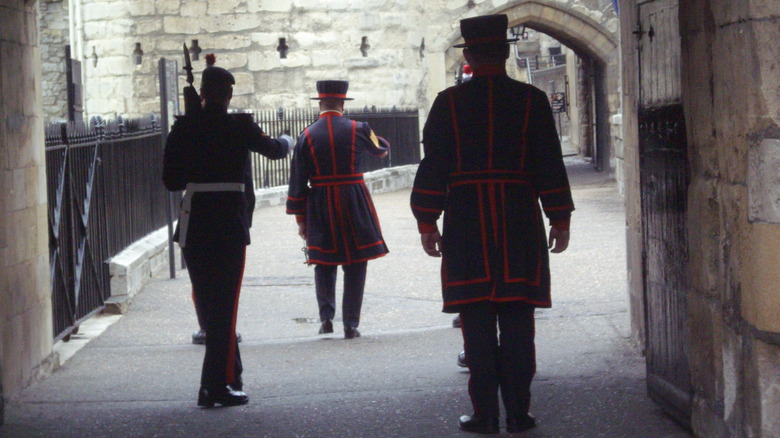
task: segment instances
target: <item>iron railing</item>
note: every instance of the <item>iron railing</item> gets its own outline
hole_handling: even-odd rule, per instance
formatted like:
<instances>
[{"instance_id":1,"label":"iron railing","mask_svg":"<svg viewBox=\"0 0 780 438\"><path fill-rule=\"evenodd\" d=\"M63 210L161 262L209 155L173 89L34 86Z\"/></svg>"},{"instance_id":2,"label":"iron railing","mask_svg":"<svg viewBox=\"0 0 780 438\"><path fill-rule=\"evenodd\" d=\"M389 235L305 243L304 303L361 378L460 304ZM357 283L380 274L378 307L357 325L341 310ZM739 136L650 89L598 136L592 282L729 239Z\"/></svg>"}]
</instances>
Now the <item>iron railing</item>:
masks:
<instances>
[{"instance_id":1,"label":"iron railing","mask_svg":"<svg viewBox=\"0 0 780 438\"><path fill-rule=\"evenodd\" d=\"M367 157L363 167L366 172L384 168L419 163L420 159L419 121L418 109L408 108L367 108L361 109L348 109L344 115L356 121L368 122L376 134L387 139L391 145L390 152L386 158ZM277 110L265 111L254 111L255 120L267 134L277 136L283 133L296 137L307 126L317 120L320 112L315 108L286 110L281 108ZM257 154L252 154L254 170L253 176L256 188L284 186L288 184L290 157L280 160L269 160Z\"/></svg>"},{"instance_id":2,"label":"iron railing","mask_svg":"<svg viewBox=\"0 0 780 438\"><path fill-rule=\"evenodd\" d=\"M83 123L54 124L46 127L46 165L47 179L51 285L54 320L53 328L55 340L66 339L77 329L80 322L103 308L105 300L111 295L108 260L135 241L167 224L166 205L168 194L160 180L162 172L162 134L155 116L146 119L130 120L119 119L106 123L97 118L88 127Z\"/></svg>"}]
</instances>

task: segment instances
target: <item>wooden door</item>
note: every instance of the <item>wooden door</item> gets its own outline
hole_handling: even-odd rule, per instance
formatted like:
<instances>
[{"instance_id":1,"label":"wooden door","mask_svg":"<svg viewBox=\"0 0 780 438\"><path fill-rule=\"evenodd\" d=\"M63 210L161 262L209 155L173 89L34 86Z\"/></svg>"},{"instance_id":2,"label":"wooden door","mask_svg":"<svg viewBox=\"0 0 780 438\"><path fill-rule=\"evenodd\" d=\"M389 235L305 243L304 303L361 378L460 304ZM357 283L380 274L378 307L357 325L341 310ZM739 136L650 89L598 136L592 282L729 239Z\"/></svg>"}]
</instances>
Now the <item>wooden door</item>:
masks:
<instances>
[{"instance_id":1,"label":"wooden door","mask_svg":"<svg viewBox=\"0 0 780 438\"><path fill-rule=\"evenodd\" d=\"M691 402L690 371L687 357L689 333L686 314L686 295L689 287L688 252L686 225L687 219L687 191L689 180L686 133L681 94L680 44L677 0L652 0L638 3L639 73L640 86L639 109L640 186L643 224L644 301L646 326L646 360L648 392L654 401L684 424L690 424Z\"/></svg>"}]
</instances>

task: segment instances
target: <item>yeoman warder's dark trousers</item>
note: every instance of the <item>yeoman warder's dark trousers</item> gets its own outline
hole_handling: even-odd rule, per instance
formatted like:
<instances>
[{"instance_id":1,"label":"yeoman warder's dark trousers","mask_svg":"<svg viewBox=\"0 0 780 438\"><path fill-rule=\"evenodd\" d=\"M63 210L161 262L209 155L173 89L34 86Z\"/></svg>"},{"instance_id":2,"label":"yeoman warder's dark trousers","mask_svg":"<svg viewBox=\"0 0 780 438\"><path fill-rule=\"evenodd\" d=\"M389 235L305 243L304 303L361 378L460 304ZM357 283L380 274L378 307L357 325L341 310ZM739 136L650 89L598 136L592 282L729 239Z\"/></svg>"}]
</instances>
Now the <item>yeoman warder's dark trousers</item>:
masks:
<instances>
[{"instance_id":1,"label":"yeoman warder's dark trousers","mask_svg":"<svg viewBox=\"0 0 780 438\"><path fill-rule=\"evenodd\" d=\"M367 269L367 261L342 265L344 276L344 292L342 300L342 318L345 326L357 328L359 324ZM321 321L334 319L336 304L335 295L338 265L330 265L316 264L315 269L315 286Z\"/></svg>"},{"instance_id":2,"label":"yeoman warder's dark trousers","mask_svg":"<svg viewBox=\"0 0 780 438\"><path fill-rule=\"evenodd\" d=\"M203 326L207 334L205 346L205 355L202 369L201 386L212 387L240 384L243 370L235 330L240 288L243 275L246 248L244 244L227 243L219 246L197 246L191 244L182 249L193 287L193 294L198 314L202 318Z\"/></svg>"},{"instance_id":3,"label":"yeoman warder's dark trousers","mask_svg":"<svg viewBox=\"0 0 780 438\"><path fill-rule=\"evenodd\" d=\"M530 388L536 368L534 337L535 336L534 307L518 302L495 303L486 301L466 305L460 313L466 358L470 372L469 391L475 415L484 418L499 418L498 391L500 387L507 418L519 418L528 413L530 405Z\"/></svg>"}]
</instances>

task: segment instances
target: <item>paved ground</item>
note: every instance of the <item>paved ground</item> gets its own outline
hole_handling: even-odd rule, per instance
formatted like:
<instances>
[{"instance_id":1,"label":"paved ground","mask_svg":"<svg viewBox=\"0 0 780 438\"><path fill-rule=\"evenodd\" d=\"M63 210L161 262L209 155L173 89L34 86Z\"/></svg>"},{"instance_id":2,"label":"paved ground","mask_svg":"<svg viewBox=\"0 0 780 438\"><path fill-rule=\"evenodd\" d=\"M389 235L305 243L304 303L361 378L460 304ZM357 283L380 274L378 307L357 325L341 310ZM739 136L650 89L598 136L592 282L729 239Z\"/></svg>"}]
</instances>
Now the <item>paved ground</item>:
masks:
<instances>
[{"instance_id":1,"label":"paved ground","mask_svg":"<svg viewBox=\"0 0 780 438\"><path fill-rule=\"evenodd\" d=\"M337 313L336 336L317 337L317 309L313 289L313 269L303 264L302 244L292 219L279 208L257 210L242 294L238 326L245 342L240 345L245 366L245 389L252 399L247 406L204 410L195 405L203 347L188 343L196 324L186 272L179 270L177 279L158 278L144 289L123 318L97 317L90 324L112 323L49 378L25 391L6 408L6 424L0 428L0 437L452 437L471 436L457 430L457 416L471 412L466 389L468 373L454 364L462 343L459 331L450 327L451 315L441 314L437 259L425 256L408 207L409 190L374 197L391 254L370 264L361 328L363 338L343 341ZM554 308L537 312L538 373L533 386L533 411L540 425L522 437L689 437L646 397L643 360L629 342L625 262L625 215L614 183L591 171L588 164L569 158L569 166L577 209L573 218L571 247L566 253L552 256Z\"/></svg>"}]
</instances>

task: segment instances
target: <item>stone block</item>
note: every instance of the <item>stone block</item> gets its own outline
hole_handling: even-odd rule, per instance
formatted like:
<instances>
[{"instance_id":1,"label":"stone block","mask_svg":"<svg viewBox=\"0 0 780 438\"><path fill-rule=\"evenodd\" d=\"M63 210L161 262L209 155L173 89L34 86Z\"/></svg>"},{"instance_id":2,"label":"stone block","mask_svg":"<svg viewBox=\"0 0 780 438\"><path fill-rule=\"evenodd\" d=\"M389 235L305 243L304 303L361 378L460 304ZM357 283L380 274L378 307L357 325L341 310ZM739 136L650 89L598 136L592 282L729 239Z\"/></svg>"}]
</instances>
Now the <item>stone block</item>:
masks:
<instances>
[{"instance_id":1,"label":"stone block","mask_svg":"<svg viewBox=\"0 0 780 438\"><path fill-rule=\"evenodd\" d=\"M338 66L342 64L340 57L340 52L336 50L316 50L311 52L312 66L319 68L324 67L334 67Z\"/></svg>"},{"instance_id":2,"label":"stone block","mask_svg":"<svg viewBox=\"0 0 780 438\"><path fill-rule=\"evenodd\" d=\"M179 12L180 15L184 17L201 17L206 15L208 10L208 3L200 0L185 0L181 5Z\"/></svg>"},{"instance_id":3,"label":"stone block","mask_svg":"<svg viewBox=\"0 0 780 438\"><path fill-rule=\"evenodd\" d=\"M161 31L163 27L163 23L161 18L157 17L151 19L139 20L135 22L135 30L137 35L145 35Z\"/></svg>"},{"instance_id":4,"label":"stone block","mask_svg":"<svg viewBox=\"0 0 780 438\"><path fill-rule=\"evenodd\" d=\"M82 8L84 19L85 22L94 21L106 21L130 15L129 14L130 2L113 2L105 1L103 2L98 2L90 3L89 7Z\"/></svg>"},{"instance_id":5,"label":"stone block","mask_svg":"<svg viewBox=\"0 0 780 438\"><path fill-rule=\"evenodd\" d=\"M207 2L208 6L208 15L217 15L230 14L240 12L239 7L243 2L243 0L212 0Z\"/></svg>"},{"instance_id":6,"label":"stone block","mask_svg":"<svg viewBox=\"0 0 780 438\"><path fill-rule=\"evenodd\" d=\"M145 16L154 15L156 11L154 0L135 0L128 3L128 11L131 16ZM115 4L117 2L112 2Z\"/></svg>"},{"instance_id":7,"label":"stone block","mask_svg":"<svg viewBox=\"0 0 780 438\"><path fill-rule=\"evenodd\" d=\"M215 30L211 30L205 29L205 25L206 20L203 20L199 17L165 16L163 19L163 29L165 33L172 34L182 34L187 35L204 32L202 31L211 32L215 32Z\"/></svg>"},{"instance_id":8,"label":"stone block","mask_svg":"<svg viewBox=\"0 0 780 438\"><path fill-rule=\"evenodd\" d=\"M750 221L758 221L776 224L780 224L780 197L777 193L777 189L780 185L780 139L764 139L759 145L748 152L748 167L747 174L748 196L748 217Z\"/></svg>"},{"instance_id":9,"label":"stone block","mask_svg":"<svg viewBox=\"0 0 780 438\"><path fill-rule=\"evenodd\" d=\"M240 49L244 49L250 46L252 41L250 36L239 34L233 34L229 35L225 35L212 37L210 36L200 40L199 43L203 47L205 52L215 51L216 52Z\"/></svg>"},{"instance_id":10,"label":"stone block","mask_svg":"<svg viewBox=\"0 0 780 438\"><path fill-rule=\"evenodd\" d=\"M278 44L278 39L286 36L276 33L254 32L255 33L250 33L250 37L253 42L261 46L272 46L275 48Z\"/></svg>"},{"instance_id":11,"label":"stone block","mask_svg":"<svg viewBox=\"0 0 780 438\"><path fill-rule=\"evenodd\" d=\"M207 17L197 21L202 24L202 29L207 33L213 33L222 32L226 29L229 29L233 32L239 32L260 29L259 20L254 15L248 14L235 14L231 15L220 15Z\"/></svg>"},{"instance_id":12,"label":"stone block","mask_svg":"<svg viewBox=\"0 0 780 438\"><path fill-rule=\"evenodd\" d=\"M266 12L291 12L293 5L293 0L247 0L247 9L249 13Z\"/></svg>"},{"instance_id":13,"label":"stone block","mask_svg":"<svg viewBox=\"0 0 780 438\"><path fill-rule=\"evenodd\" d=\"M236 82L234 86L234 96L251 94L255 94L254 81L254 76L250 73L234 73L234 75Z\"/></svg>"},{"instance_id":14,"label":"stone block","mask_svg":"<svg viewBox=\"0 0 780 438\"><path fill-rule=\"evenodd\" d=\"M181 7L181 0L155 0L155 10L158 15L178 14Z\"/></svg>"}]
</instances>

